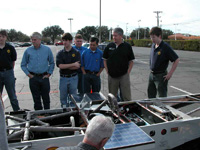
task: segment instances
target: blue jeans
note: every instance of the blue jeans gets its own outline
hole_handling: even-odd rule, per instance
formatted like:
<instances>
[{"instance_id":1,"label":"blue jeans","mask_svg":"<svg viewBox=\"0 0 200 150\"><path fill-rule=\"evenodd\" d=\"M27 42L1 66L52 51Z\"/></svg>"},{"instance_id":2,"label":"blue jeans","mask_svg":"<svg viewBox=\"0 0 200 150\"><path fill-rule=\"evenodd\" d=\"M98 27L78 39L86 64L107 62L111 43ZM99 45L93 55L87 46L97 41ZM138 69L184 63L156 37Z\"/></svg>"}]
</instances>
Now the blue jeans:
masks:
<instances>
[{"instance_id":1,"label":"blue jeans","mask_svg":"<svg viewBox=\"0 0 200 150\"><path fill-rule=\"evenodd\" d=\"M42 76L34 76L33 78L29 79L29 84L32 95L34 102L34 109L37 110L42 110L44 106L44 109L50 109L50 95L49 97L50 89L50 85L49 78L44 78L44 80ZM42 107L41 97L43 101L43 105Z\"/></svg>"},{"instance_id":2,"label":"blue jeans","mask_svg":"<svg viewBox=\"0 0 200 150\"><path fill-rule=\"evenodd\" d=\"M59 89L60 91L60 97L61 107L69 107L70 105L70 101L69 94L77 94L77 89L78 79L78 75L68 78L66 77L60 77Z\"/></svg>"},{"instance_id":3,"label":"blue jeans","mask_svg":"<svg viewBox=\"0 0 200 150\"><path fill-rule=\"evenodd\" d=\"M14 73L13 69L5 71L0 71L0 93L4 92L3 91L3 89L4 85L8 94L8 96L10 100L11 105L14 111L18 111L20 109L19 106L16 94L15 87L15 80Z\"/></svg>"},{"instance_id":4,"label":"blue jeans","mask_svg":"<svg viewBox=\"0 0 200 150\"><path fill-rule=\"evenodd\" d=\"M96 76L95 74L88 74L88 73L84 75L84 93L90 93L90 92L92 88L92 92L100 92L101 87L101 83L100 76Z\"/></svg>"}]
</instances>

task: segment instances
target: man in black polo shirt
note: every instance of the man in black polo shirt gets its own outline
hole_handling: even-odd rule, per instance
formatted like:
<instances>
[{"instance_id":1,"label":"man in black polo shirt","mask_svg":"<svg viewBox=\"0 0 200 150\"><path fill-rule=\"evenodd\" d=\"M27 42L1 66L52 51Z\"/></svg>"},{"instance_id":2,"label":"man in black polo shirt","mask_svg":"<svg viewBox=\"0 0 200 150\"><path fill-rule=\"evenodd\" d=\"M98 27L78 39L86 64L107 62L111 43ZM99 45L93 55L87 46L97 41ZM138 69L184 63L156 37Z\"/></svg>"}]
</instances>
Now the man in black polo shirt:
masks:
<instances>
[{"instance_id":1,"label":"man in black polo shirt","mask_svg":"<svg viewBox=\"0 0 200 150\"><path fill-rule=\"evenodd\" d=\"M131 99L130 79L130 77L129 75L133 66L133 60L135 59L131 45L126 42L123 41L123 30L120 28L115 28L113 32L113 38L114 42L111 43L105 48L103 56L104 60L104 66L108 74L108 81L109 93L111 93L116 96L117 96L118 88L120 87L123 100L126 101L132 100Z\"/></svg>"},{"instance_id":2,"label":"man in black polo shirt","mask_svg":"<svg viewBox=\"0 0 200 150\"><path fill-rule=\"evenodd\" d=\"M148 98L156 98L157 92L159 97L167 97L167 89L168 81L172 76L172 75L176 69L177 66L179 62L179 58L178 56L172 48L165 42L161 39L162 32L161 28L157 27L153 27L150 31L150 36L153 43L152 46L150 56L150 67L151 71L149 76L148 93ZM173 62L172 66L169 72L167 72L167 68L169 63L169 61Z\"/></svg>"},{"instance_id":3,"label":"man in black polo shirt","mask_svg":"<svg viewBox=\"0 0 200 150\"><path fill-rule=\"evenodd\" d=\"M79 51L75 49L71 46L73 37L72 36L70 33L64 33L62 37L63 43L64 45L64 49L60 50L57 54L56 59L56 64L59 69L60 67L60 81L59 85L60 95L61 107L69 107L69 94L77 94L77 90L78 80L77 72L80 67L80 61L81 59Z\"/></svg>"},{"instance_id":4,"label":"man in black polo shirt","mask_svg":"<svg viewBox=\"0 0 200 150\"><path fill-rule=\"evenodd\" d=\"M0 94L1 92L2 94L4 85L5 85L6 90L9 98L10 100L11 105L14 111L18 111L20 109L19 106L17 98L15 91L15 85L14 68L15 62L17 58L17 56L16 51L14 47L6 43L7 37L7 33L5 30L1 30L0 33Z\"/></svg>"}]
</instances>

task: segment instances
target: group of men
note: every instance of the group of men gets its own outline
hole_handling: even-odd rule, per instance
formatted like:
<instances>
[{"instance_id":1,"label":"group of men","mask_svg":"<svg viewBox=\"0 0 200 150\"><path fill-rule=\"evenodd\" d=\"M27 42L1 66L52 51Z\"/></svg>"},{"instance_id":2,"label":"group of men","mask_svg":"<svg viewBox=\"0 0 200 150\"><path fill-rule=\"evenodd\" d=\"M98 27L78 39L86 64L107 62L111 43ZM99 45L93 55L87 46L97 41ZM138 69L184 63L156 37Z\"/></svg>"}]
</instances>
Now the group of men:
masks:
<instances>
[{"instance_id":1,"label":"group of men","mask_svg":"<svg viewBox=\"0 0 200 150\"><path fill-rule=\"evenodd\" d=\"M119 89L123 100L127 101L131 100L130 73L133 66L135 57L131 45L123 40L123 30L120 28L115 28L113 32L113 42L107 45L107 46L103 52L97 48L99 40L95 37L90 38L90 48L88 49L82 47L82 36L78 34L75 38L75 46L72 47L72 35L69 33L64 33L62 37L64 48L57 53L56 58L56 65L60 70L60 80L59 84L61 107L69 107L69 94L77 94L77 89L79 94L87 93L91 91L96 92L100 92L101 86L100 75L104 68L105 67L108 77L108 86L109 92L116 96L117 96ZM50 48L41 44L42 35L35 31L31 36L31 40L33 45L25 50L21 63L21 67L24 72L29 78L29 85L33 97L35 110L50 109L50 99L49 95L50 89L50 83L49 78L52 74L55 66L53 54ZM153 27L150 32L150 36L153 42L150 55L150 71L148 89L148 98L155 98L158 92L159 97L167 97L167 85L179 62L179 57L171 47L161 39L162 31L160 27ZM1 94L5 85L13 110L17 111L20 109L15 92L15 84L14 67L17 56L15 48L6 43L7 33L5 30L0 30L0 92ZM102 148L111 136L114 129L114 123L107 117L98 116L98 117L93 118L88 127L83 141L77 146L71 149L92 149L96 150ZM5 121L4 117L0 117L0 119L4 119L3 127L1 123L0 133L5 136ZM0 116L4 116L3 107L3 103L1 100L0 105ZM7 147L7 140L1 138L2 143L1 146ZM167 72L169 61L173 62L171 69ZM70 149L62 147L58 150Z\"/></svg>"},{"instance_id":2,"label":"group of men","mask_svg":"<svg viewBox=\"0 0 200 150\"><path fill-rule=\"evenodd\" d=\"M69 98L69 94L75 94L79 93L81 94L88 93L92 90L94 92L99 92L101 88L101 82L100 75L104 68L105 67L108 77L108 86L109 92L116 96L117 96L119 89L121 97L125 102L131 100L131 92L130 73L133 66L135 57L131 45L123 40L123 31L120 27L113 30L113 42L109 43L103 52L98 49L99 38L91 37L90 42L90 46L88 49L82 46L83 38L79 33L75 37L75 45L72 47L73 36L69 33L64 33L62 37L64 48L57 53L56 58L56 65L60 70L60 77L59 86L61 107L70 107ZM42 36L39 32L35 32L31 35L31 39L33 46L28 47L25 51L21 63L21 67L24 72L29 78L29 85L32 95L34 103L34 110L50 109L50 83L49 78L52 74L55 66L54 59L51 49L41 43ZM150 32L150 36L153 42L150 55L150 70L148 89L148 98L155 98L158 92L158 97L167 97L167 88L168 80L170 79L178 64L179 58L173 49L165 42L161 39L162 31L160 27L153 27ZM15 92L15 87L14 66L17 56L15 48L6 43L7 35L6 30L0 30L0 92L2 93L4 85L6 89L13 109L15 112L20 109ZM172 68L167 72L169 61L173 62Z\"/></svg>"}]
</instances>

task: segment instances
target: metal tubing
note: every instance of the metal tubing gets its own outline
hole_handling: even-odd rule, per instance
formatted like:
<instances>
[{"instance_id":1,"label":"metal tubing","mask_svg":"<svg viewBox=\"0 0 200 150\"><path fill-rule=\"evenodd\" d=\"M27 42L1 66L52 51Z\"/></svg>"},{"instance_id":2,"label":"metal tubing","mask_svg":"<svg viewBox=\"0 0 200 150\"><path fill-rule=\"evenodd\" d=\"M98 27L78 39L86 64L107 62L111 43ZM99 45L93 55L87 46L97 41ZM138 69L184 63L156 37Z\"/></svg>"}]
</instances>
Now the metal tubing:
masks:
<instances>
[{"instance_id":1,"label":"metal tubing","mask_svg":"<svg viewBox=\"0 0 200 150\"><path fill-rule=\"evenodd\" d=\"M109 102L107 101L109 100L105 100L94 110L92 111L95 112L99 112L102 107Z\"/></svg>"},{"instance_id":2,"label":"metal tubing","mask_svg":"<svg viewBox=\"0 0 200 150\"><path fill-rule=\"evenodd\" d=\"M24 119L13 116L10 115L6 115L6 119L10 119L21 122L25 122L25 120Z\"/></svg>"},{"instance_id":3,"label":"metal tubing","mask_svg":"<svg viewBox=\"0 0 200 150\"><path fill-rule=\"evenodd\" d=\"M8 140L8 141L14 138L19 137L24 133L24 129L21 129L21 130L12 134L7 136Z\"/></svg>"},{"instance_id":4,"label":"metal tubing","mask_svg":"<svg viewBox=\"0 0 200 150\"><path fill-rule=\"evenodd\" d=\"M31 131L40 132L56 132L71 131L77 131L86 130L86 128L84 127L47 127L35 126L31 126L30 129Z\"/></svg>"}]
</instances>

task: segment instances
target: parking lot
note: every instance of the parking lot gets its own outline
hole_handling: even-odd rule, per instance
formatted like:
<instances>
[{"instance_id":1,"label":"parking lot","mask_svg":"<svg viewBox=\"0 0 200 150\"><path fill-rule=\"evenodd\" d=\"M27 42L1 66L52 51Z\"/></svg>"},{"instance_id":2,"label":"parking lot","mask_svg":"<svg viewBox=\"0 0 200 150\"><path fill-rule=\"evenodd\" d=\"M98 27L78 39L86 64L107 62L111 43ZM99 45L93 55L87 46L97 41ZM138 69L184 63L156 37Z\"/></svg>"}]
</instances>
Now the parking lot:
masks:
<instances>
[{"instance_id":1,"label":"parking lot","mask_svg":"<svg viewBox=\"0 0 200 150\"><path fill-rule=\"evenodd\" d=\"M180 58L180 62L174 74L169 82L168 96L181 95L196 93L200 93L200 66L199 68L200 62L200 53L196 52L182 51L176 51ZM150 48L146 48L132 47L136 58L134 61L134 65L131 74L131 84L132 98L133 100L142 99L147 99L147 89L149 70L149 58ZM21 71L20 65L23 54L26 47L16 47L18 57L16 63L15 67L16 87L16 91L20 106L22 109L26 109L33 110L33 102L29 87L29 80L22 70ZM51 101L51 108L60 108L59 93L58 87L59 83L59 70L55 65L54 74L50 77L51 87L51 91L50 95ZM101 75L101 91L105 96L108 94L107 75L104 69ZM6 111L12 111L12 109L5 89L2 96L5 104ZM62 46L56 46L52 45L48 47L50 47L52 51L55 58L58 51L64 47ZM171 63L168 68L168 70L171 66Z\"/></svg>"}]
</instances>

